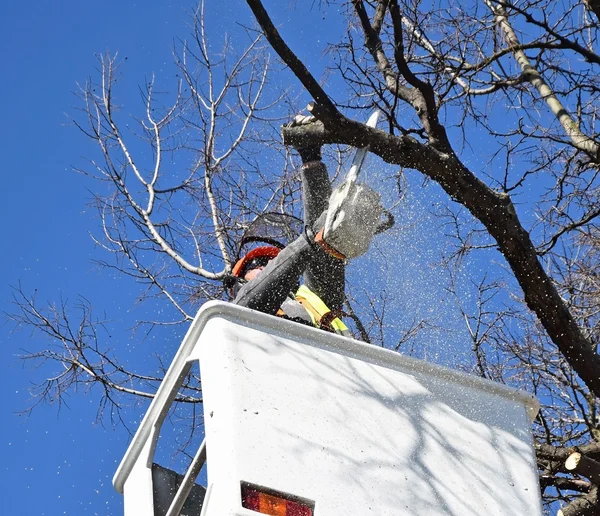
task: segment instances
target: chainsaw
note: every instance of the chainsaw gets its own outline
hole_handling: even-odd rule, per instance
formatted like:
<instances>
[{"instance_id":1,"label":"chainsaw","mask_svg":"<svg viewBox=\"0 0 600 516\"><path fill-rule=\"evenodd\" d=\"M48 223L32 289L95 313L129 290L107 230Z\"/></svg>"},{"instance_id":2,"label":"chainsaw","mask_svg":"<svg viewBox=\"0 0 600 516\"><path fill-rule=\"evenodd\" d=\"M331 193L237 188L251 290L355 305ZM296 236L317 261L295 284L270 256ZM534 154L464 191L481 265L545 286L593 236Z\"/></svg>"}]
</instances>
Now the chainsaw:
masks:
<instances>
[{"instance_id":1,"label":"chainsaw","mask_svg":"<svg viewBox=\"0 0 600 516\"><path fill-rule=\"evenodd\" d=\"M349 171L341 184L335 188L330 197L323 233L323 238L328 244L347 258L354 258L366 252L374 235L391 228L394 224L393 216L381 206L381 196L370 187L357 181L369 148L365 146L357 149ZM376 127L380 113L377 109L369 118L366 125L372 128ZM382 221L383 214L387 217L387 221Z\"/></svg>"}]
</instances>

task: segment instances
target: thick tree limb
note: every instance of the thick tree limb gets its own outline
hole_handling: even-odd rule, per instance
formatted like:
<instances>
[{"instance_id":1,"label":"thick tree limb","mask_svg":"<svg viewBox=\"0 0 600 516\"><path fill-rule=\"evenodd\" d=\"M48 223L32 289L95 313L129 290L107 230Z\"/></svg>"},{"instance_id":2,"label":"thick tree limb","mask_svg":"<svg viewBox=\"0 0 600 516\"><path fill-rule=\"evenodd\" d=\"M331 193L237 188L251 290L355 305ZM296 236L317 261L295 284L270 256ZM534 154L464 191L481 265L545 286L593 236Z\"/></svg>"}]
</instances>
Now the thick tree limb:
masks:
<instances>
[{"instance_id":1,"label":"thick tree limb","mask_svg":"<svg viewBox=\"0 0 600 516\"><path fill-rule=\"evenodd\" d=\"M600 458L600 443L593 442L585 445L574 447L557 447L546 444L537 444L536 449L537 457L540 458L553 461L565 461L575 450L592 457Z\"/></svg>"},{"instance_id":2,"label":"thick tree limb","mask_svg":"<svg viewBox=\"0 0 600 516\"><path fill-rule=\"evenodd\" d=\"M269 43L284 62L292 71L313 98L328 112L330 116L336 116L338 111L334 104L316 80L301 61L296 56L281 37L271 20L260 0L246 0Z\"/></svg>"},{"instance_id":3,"label":"thick tree limb","mask_svg":"<svg viewBox=\"0 0 600 516\"><path fill-rule=\"evenodd\" d=\"M521 224L509 196L493 191L481 181L453 154L444 153L421 143L409 136L394 136L342 117L334 123L330 121L284 129L284 142L290 144L299 140L352 145L356 147L369 145L371 151L388 163L416 169L440 184L447 194L464 206L481 222L496 241L500 251L508 262L523 291L527 305L536 314L552 340L576 372L595 395L600 398L600 357L595 351L591 342L584 336L539 260L529 234ZM312 111L318 117L318 112Z\"/></svg>"}]
</instances>

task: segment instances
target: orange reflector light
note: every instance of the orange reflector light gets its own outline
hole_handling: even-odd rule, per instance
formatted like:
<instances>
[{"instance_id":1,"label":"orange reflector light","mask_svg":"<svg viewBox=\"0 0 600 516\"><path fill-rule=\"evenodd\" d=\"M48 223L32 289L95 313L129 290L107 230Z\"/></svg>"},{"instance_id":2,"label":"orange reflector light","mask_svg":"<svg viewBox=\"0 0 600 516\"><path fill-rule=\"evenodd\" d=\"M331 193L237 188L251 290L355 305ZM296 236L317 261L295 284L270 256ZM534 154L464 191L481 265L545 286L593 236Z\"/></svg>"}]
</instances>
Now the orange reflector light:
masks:
<instances>
[{"instance_id":1,"label":"orange reflector light","mask_svg":"<svg viewBox=\"0 0 600 516\"><path fill-rule=\"evenodd\" d=\"M314 503L307 500L305 501L293 496L277 492L243 482L241 487L242 493L242 507L255 511L262 514L274 516L313 516Z\"/></svg>"}]
</instances>

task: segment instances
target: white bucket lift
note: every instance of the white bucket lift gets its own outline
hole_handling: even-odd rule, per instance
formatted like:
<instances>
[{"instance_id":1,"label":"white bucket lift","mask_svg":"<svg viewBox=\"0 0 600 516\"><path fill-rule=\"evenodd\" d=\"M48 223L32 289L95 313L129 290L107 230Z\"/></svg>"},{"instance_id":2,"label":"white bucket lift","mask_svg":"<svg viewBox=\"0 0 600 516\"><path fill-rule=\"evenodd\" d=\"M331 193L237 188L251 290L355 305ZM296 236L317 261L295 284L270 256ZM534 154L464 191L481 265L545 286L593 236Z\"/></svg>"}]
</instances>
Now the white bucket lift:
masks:
<instances>
[{"instance_id":1,"label":"white bucket lift","mask_svg":"<svg viewBox=\"0 0 600 516\"><path fill-rule=\"evenodd\" d=\"M538 409L536 400L524 392L373 346L227 303L211 302L204 305L195 318L163 382L114 477L114 487L124 494L125 516L185 515L220 516L253 516L261 513L291 516L419 516L542 515L530 424ZM164 468L152 467L154 450L163 419L187 371L199 359L204 402L205 440L185 476L166 475ZM208 486L203 503L204 489L194 483L206 453ZM183 504L190 493L193 500Z\"/></svg>"}]
</instances>

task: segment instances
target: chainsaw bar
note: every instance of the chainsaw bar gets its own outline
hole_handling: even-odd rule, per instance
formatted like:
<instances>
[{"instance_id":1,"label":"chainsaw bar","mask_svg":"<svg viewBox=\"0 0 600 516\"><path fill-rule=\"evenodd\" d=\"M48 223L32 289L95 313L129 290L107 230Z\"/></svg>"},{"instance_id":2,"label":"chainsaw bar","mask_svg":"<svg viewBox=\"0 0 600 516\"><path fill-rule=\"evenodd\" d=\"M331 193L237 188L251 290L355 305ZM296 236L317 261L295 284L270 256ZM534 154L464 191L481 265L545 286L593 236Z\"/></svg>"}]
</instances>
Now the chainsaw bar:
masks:
<instances>
[{"instance_id":1,"label":"chainsaw bar","mask_svg":"<svg viewBox=\"0 0 600 516\"><path fill-rule=\"evenodd\" d=\"M369 149L369 145L361 148L357 149L350 169L345 179L345 183L351 184L355 182L359 174L363 164L364 160ZM369 118L366 124L369 127L375 128L377 124L380 115L380 111L376 110Z\"/></svg>"},{"instance_id":2,"label":"chainsaw bar","mask_svg":"<svg viewBox=\"0 0 600 516\"><path fill-rule=\"evenodd\" d=\"M348 197L353 186L356 182L369 148L370 147L366 146L361 148L357 149L349 171L341 185L336 190L330 199L326 223L326 227L331 227L334 221L339 215L344 203ZM376 127L380 114L380 110L376 110L369 118L366 125L373 128Z\"/></svg>"}]
</instances>

